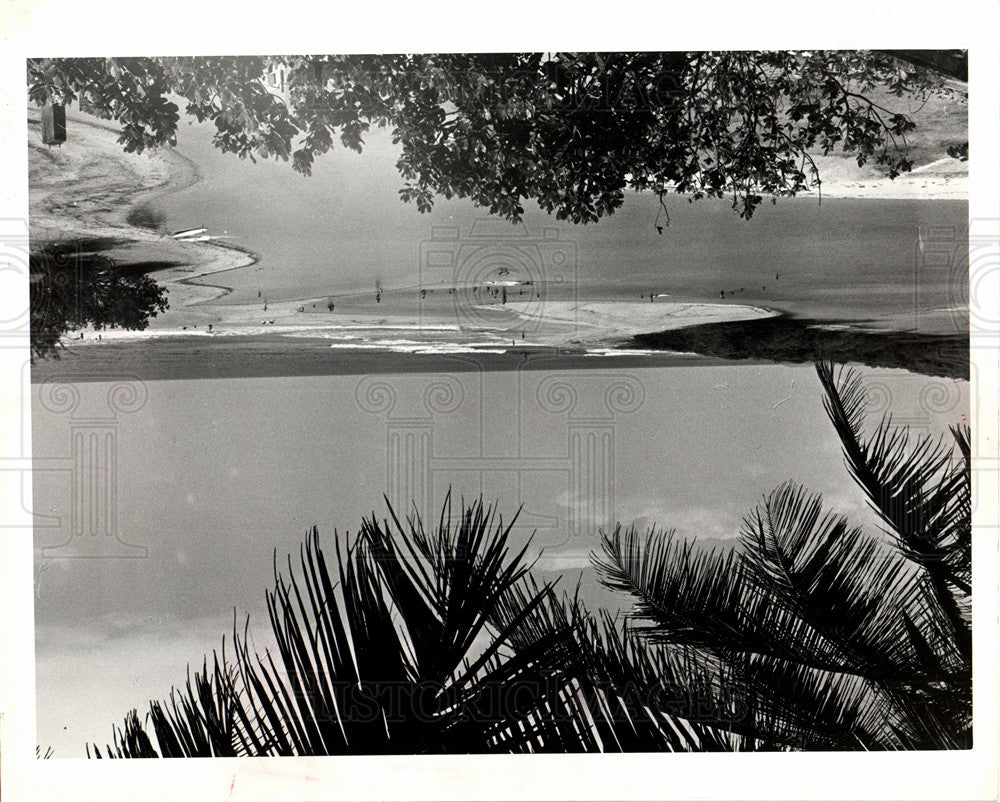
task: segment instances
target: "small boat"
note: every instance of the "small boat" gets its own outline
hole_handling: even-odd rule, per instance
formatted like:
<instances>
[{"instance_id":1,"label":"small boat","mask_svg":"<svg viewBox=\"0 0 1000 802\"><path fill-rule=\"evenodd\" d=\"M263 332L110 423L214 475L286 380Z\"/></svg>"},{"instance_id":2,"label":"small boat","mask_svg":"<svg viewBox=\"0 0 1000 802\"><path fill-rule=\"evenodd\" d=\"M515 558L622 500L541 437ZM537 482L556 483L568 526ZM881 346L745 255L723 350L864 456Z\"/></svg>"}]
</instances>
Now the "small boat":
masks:
<instances>
[{"instance_id":1,"label":"small boat","mask_svg":"<svg viewBox=\"0 0 1000 802\"><path fill-rule=\"evenodd\" d=\"M181 241L188 242L205 242L233 238L232 235L214 235L203 234L199 235L181 238L180 239Z\"/></svg>"},{"instance_id":2,"label":"small boat","mask_svg":"<svg viewBox=\"0 0 1000 802\"><path fill-rule=\"evenodd\" d=\"M198 227L174 232L171 236L174 238L185 238L205 234L207 231L207 227Z\"/></svg>"}]
</instances>

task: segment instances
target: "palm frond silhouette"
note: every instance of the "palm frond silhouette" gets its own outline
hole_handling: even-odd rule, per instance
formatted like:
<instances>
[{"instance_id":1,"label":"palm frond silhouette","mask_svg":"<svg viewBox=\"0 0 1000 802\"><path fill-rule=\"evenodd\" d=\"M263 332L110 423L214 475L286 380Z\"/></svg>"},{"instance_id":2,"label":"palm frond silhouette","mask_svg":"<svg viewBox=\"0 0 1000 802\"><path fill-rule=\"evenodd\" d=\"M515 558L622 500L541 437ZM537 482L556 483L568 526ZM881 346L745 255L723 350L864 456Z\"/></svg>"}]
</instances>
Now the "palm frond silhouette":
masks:
<instances>
[{"instance_id":1,"label":"palm frond silhouette","mask_svg":"<svg viewBox=\"0 0 1000 802\"><path fill-rule=\"evenodd\" d=\"M525 559L527 546L512 549L510 523L479 499L453 515L449 493L435 528L427 529L416 514L401 522L390 504L382 521L373 514L348 544L336 535L329 559L314 528L306 536L295 572L291 557L266 598L277 652L254 653L234 624L234 658L216 653L167 704L152 702L144 721L133 710L98 757L381 754L496 752L959 749L971 747L971 436L968 426L951 430L952 446L942 437L914 436L885 416L866 434L864 387L856 371L817 364L826 410L840 439L847 467L884 525L880 533L867 532L823 508L822 498L789 481L769 493L745 518L735 547L708 549L669 530L638 531L619 527L602 535L602 552L591 557L604 585L632 597L633 608L624 621L588 611L579 598L535 580Z\"/></svg>"},{"instance_id":2,"label":"palm frond silhouette","mask_svg":"<svg viewBox=\"0 0 1000 802\"><path fill-rule=\"evenodd\" d=\"M674 531L644 534L619 528L603 537L603 554L593 559L606 586L631 594L636 602L630 632L653 649L698 654L701 665L715 667L716 687L737 698L746 716L731 728L760 745L799 749L950 749L971 747L971 508L970 431L953 429L954 449L941 438L914 437L886 416L866 436L863 386L857 372L820 364L816 368L825 392L825 406L841 440L848 468L880 517L888 537L864 532L841 516L824 513L821 498L790 482L770 493L744 521L737 549L707 551L678 538Z\"/></svg>"}]
</instances>

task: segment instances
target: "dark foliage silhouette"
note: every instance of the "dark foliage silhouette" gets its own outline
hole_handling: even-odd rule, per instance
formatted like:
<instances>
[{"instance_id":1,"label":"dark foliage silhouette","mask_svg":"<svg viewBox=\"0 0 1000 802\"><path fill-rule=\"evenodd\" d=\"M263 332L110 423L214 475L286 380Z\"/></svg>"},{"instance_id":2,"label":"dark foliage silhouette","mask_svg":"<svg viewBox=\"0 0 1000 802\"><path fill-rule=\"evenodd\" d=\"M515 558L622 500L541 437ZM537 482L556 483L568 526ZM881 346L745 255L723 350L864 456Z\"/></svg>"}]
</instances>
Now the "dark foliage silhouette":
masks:
<instances>
[{"instance_id":1,"label":"dark foliage silhouette","mask_svg":"<svg viewBox=\"0 0 1000 802\"><path fill-rule=\"evenodd\" d=\"M30 338L32 358L58 358L61 339L67 332L89 326L98 331L115 327L129 330L143 330L148 327L149 319L168 309L167 292L139 268L117 265L111 258L100 252L101 243L81 242L69 242L46 245L31 252L29 261L30 279Z\"/></svg>"},{"instance_id":2,"label":"dark foliage silhouette","mask_svg":"<svg viewBox=\"0 0 1000 802\"><path fill-rule=\"evenodd\" d=\"M626 189L689 193L693 197L731 198L734 209L748 219L763 201L819 187L819 173L811 153L845 152L861 165L872 160L894 177L914 166L908 138L915 125L902 98L925 98L929 92L953 92L944 79L959 77L967 55L920 51L747 51L741 52L448 54L268 56L250 57L28 59L28 97L37 104L79 102L93 114L122 122L121 143L128 152L174 143L181 110L170 98L180 94L188 116L215 123L215 145L240 157L288 160L303 175L337 142L360 153L370 127L390 127L402 153L396 165L404 181L399 197L429 212L435 196L463 197L511 221L521 220L526 200L575 223L593 222L621 207Z\"/></svg>"},{"instance_id":3,"label":"dark foliage silhouette","mask_svg":"<svg viewBox=\"0 0 1000 802\"><path fill-rule=\"evenodd\" d=\"M900 368L926 375L970 379L969 333L942 334L840 330L826 328L821 321L799 319L781 315L763 319L730 323L725 322L692 326L656 333L636 335L635 340L641 347L690 352L728 359L761 359L780 362L809 363L819 360L851 361L873 367Z\"/></svg>"},{"instance_id":4,"label":"dark foliage silhouette","mask_svg":"<svg viewBox=\"0 0 1000 802\"><path fill-rule=\"evenodd\" d=\"M715 671L715 686L738 698L747 715L732 727L761 747L807 749L950 749L971 747L971 489L969 429L953 430L953 445L928 436L914 436L885 417L865 435L864 392L858 373L818 364L827 410L842 442L847 466L882 520L888 538L868 533L823 510L821 498L790 482L776 489L744 520L739 549L704 551L668 532L615 531L606 535L597 565L607 586L632 594L638 602L631 633L654 647L698 656L698 663Z\"/></svg>"},{"instance_id":5,"label":"dark foliage silhouette","mask_svg":"<svg viewBox=\"0 0 1000 802\"><path fill-rule=\"evenodd\" d=\"M620 527L603 536L603 553L592 557L605 585L634 597L635 609L623 620L589 612L577 597L538 583L510 541L511 526L479 501L453 515L448 497L436 528L428 531L418 517L365 520L357 536L343 545L335 534L332 560L328 560L315 529L308 533L296 572L289 557L287 579L278 572L267 600L277 653L255 654L234 625L234 659L218 655L165 704L153 702L144 721L133 710L98 757L612 751L723 751L959 749L971 747L971 449L969 428L953 429L952 440L913 435L886 416L867 432L864 388L857 372L822 363L816 365L827 411L842 443L847 467L884 524L884 533L872 534L823 509L822 498L789 481L773 491L745 518L737 547L709 549L660 529L644 534Z\"/></svg>"}]
</instances>

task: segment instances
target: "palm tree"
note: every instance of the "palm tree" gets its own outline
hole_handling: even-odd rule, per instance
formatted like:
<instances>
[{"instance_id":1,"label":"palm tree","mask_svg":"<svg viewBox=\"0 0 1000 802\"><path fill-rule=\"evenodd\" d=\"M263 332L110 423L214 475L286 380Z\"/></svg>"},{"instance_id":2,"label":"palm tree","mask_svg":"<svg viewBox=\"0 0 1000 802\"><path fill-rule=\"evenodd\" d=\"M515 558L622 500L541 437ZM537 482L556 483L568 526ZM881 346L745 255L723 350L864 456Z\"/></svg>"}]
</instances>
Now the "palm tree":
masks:
<instances>
[{"instance_id":1,"label":"palm tree","mask_svg":"<svg viewBox=\"0 0 1000 802\"><path fill-rule=\"evenodd\" d=\"M551 627L531 641L512 646L512 635L547 597L548 586L538 588L500 628L487 623L494 610L522 591L528 568L523 559L527 545L511 556L508 544L511 527L480 501L470 505L453 522L449 497L436 530L428 532L417 515L402 523L389 505L389 520L366 519L355 541L345 549L336 538L333 565L328 561L315 528L308 533L300 554L301 578L296 578L290 557L288 581L275 569L275 586L267 595L270 622L277 641L277 654L251 655L246 636L234 631L235 661L216 654L211 673L206 662L182 695L172 691L169 705L153 702L147 717L157 745L133 710L104 752L110 757L378 754L451 752L574 751L595 747L593 736L571 694L559 693L569 685L563 648L570 623Z\"/></svg>"},{"instance_id":2,"label":"palm tree","mask_svg":"<svg viewBox=\"0 0 1000 802\"><path fill-rule=\"evenodd\" d=\"M594 559L606 586L629 593L637 602L628 632L651 652L697 665L712 678L706 687L720 696L718 708L740 710L727 727L743 739L740 749L950 749L971 747L971 491L969 428L951 430L959 455L942 438L914 437L885 417L866 436L863 387L858 373L819 363L817 370L826 395L824 405L840 438L848 468L880 518L888 538L851 527L844 517L823 512L821 498L790 482L777 488L745 519L736 549L707 551L682 540L672 531L641 534L619 528L603 537L603 555Z\"/></svg>"},{"instance_id":3,"label":"palm tree","mask_svg":"<svg viewBox=\"0 0 1000 802\"><path fill-rule=\"evenodd\" d=\"M427 531L419 517L367 519L349 547L335 538L333 570L313 528L300 552L300 580L288 559L288 581L277 571L267 602L278 653L253 654L234 625L235 659L218 655L165 704L152 702L144 724L133 710L104 752L110 757L508 752L968 748L971 744L971 487L969 429L953 430L960 458L941 439L913 438L885 417L866 437L863 388L856 372L816 366L850 471L880 516L890 538L873 536L822 510L822 499L789 482L775 490L745 519L738 549L709 551L670 532L615 529L603 536L603 555L593 557L605 585L633 595L637 609L624 621L591 614L577 598L537 583L523 559L527 546L509 556L510 527L480 500L453 518L449 496L434 531Z\"/></svg>"}]
</instances>

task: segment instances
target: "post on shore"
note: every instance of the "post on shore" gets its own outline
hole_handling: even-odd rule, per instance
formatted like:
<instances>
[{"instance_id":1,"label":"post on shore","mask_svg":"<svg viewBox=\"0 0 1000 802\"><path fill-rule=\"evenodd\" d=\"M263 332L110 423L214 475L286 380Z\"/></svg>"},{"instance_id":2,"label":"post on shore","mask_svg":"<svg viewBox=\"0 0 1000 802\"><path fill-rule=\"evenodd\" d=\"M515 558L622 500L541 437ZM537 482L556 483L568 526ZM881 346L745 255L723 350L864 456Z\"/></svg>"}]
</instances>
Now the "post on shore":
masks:
<instances>
[{"instance_id":1,"label":"post on shore","mask_svg":"<svg viewBox=\"0 0 1000 802\"><path fill-rule=\"evenodd\" d=\"M43 143L47 145L60 145L66 141L66 121L64 105L51 103L44 106L42 110L42 135Z\"/></svg>"}]
</instances>

